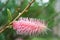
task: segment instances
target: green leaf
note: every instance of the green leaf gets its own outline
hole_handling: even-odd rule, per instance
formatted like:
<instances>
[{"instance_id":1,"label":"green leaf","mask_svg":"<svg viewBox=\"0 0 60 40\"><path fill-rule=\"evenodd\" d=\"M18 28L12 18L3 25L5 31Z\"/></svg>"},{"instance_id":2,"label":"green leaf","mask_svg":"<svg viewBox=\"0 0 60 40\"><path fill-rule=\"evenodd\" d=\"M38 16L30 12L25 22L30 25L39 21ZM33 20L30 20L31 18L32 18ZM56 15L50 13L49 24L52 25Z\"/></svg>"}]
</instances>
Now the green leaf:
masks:
<instances>
[{"instance_id":1,"label":"green leaf","mask_svg":"<svg viewBox=\"0 0 60 40\"><path fill-rule=\"evenodd\" d=\"M5 40L5 38L4 34L0 34L0 40Z\"/></svg>"},{"instance_id":2,"label":"green leaf","mask_svg":"<svg viewBox=\"0 0 60 40\"><path fill-rule=\"evenodd\" d=\"M8 9L7 8L8 19L8 23L11 22L12 18L12 14L10 10Z\"/></svg>"}]
</instances>

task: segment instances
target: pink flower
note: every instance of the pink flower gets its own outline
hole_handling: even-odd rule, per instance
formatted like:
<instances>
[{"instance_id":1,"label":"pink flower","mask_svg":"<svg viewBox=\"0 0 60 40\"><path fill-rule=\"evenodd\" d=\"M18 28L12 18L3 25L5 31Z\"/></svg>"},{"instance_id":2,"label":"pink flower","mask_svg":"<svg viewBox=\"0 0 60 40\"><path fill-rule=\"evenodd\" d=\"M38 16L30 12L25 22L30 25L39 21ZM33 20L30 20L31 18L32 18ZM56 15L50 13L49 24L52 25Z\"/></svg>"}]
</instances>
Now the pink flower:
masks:
<instances>
[{"instance_id":1,"label":"pink flower","mask_svg":"<svg viewBox=\"0 0 60 40\"><path fill-rule=\"evenodd\" d=\"M41 33L46 31L47 27L44 23L44 22L41 21L36 19L30 18L20 18L18 21L14 21L13 24L13 29L16 30L17 34L24 35L36 35L41 34Z\"/></svg>"}]
</instances>

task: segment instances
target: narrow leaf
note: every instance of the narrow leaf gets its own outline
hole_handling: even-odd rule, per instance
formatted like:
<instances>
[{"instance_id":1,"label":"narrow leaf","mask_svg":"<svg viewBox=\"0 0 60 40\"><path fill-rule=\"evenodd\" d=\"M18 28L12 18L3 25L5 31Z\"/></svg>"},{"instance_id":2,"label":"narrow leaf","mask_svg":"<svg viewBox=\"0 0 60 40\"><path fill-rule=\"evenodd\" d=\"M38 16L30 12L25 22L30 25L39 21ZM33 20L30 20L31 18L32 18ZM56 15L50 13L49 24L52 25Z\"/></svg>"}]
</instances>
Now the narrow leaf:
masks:
<instances>
[{"instance_id":1,"label":"narrow leaf","mask_svg":"<svg viewBox=\"0 0 60 40\"><path fill-rule=\"evenodd\" d=\"M12 14L10 10L8 9L7 8L8 19L8 23L11 22L12 18Z\"/></svg>"}]
</instances>

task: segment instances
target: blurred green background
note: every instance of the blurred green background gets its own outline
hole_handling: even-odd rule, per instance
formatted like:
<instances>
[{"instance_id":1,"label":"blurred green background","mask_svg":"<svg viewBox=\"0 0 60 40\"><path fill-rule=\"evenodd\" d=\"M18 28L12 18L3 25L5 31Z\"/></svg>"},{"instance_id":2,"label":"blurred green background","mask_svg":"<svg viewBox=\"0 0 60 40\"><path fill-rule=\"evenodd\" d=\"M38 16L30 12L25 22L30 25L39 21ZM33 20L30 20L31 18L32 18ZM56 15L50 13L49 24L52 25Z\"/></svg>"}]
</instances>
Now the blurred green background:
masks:
<instances>
[{"instance_id":1,"label":"blurred green background","mask_svg":"<svg viewBox=\"0 0 60 40\"><path fill-rule=\"evenodd\" d=\"M45 34L38 37L33 37L31 40L60 40L60 36L59 35L60 35L60 33L59 33L60 31L58 30L59 27L58 27L58 24L60 19L57 17L56 16L58 16L60 12L59 12L59 10L58 10L59 8L57 9L57 7L58 5L60 5L60 4L57 5L58 1L60 2L59 0L35 0L35 2L30 7L27 13L24 13L23 15L21 15L21 17L37 18L38 19L44 20L47 24L49 29L51 29L52 31L47 31L47 34ZM0 27L3 27L4 25L10 22L18 15L19 12L23 11L24 8L27 6L27 5L31 0L0 0ZM4 32L0 34L0 40L15 40L15 36L17 39L15 32L12 28L10 28L6 30ZM30 40L30 39L27 38L27 37L26 37L28 40ZM56 5L57 5L57 6ZM57 19L56 18L57 18ZM56 20L55 19L56 19ZM58 32L57 31L58 31Z\"/></svg>"}]
</instances>

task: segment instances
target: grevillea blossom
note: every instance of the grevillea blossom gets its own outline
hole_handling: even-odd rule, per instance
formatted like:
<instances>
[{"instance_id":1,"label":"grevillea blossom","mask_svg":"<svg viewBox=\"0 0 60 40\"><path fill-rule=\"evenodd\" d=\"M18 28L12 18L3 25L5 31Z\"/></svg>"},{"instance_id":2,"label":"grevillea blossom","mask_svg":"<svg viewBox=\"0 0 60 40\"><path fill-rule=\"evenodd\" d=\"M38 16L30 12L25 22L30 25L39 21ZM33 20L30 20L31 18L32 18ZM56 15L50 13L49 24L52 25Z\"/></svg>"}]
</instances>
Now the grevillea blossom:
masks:
<instances>
[{"instance_id":1,"label":"grevillea blossom","mask_svg":"<svg viewBox=\"0 0 60 40\"><path fill-rule=\"evenodd\" d=\"M12 25L13 25L13 29L16 30L17 34L24 35L36 35L41 34L41 33L46 31L47 27L44 22L43 22L40 20L32 18L19 18L19 20L18 21L14 21Z\"/></svg>"}]
</instances>

